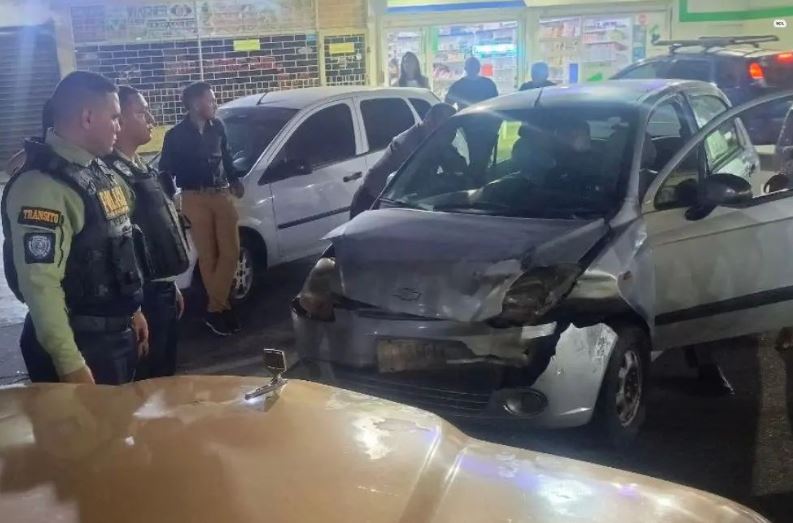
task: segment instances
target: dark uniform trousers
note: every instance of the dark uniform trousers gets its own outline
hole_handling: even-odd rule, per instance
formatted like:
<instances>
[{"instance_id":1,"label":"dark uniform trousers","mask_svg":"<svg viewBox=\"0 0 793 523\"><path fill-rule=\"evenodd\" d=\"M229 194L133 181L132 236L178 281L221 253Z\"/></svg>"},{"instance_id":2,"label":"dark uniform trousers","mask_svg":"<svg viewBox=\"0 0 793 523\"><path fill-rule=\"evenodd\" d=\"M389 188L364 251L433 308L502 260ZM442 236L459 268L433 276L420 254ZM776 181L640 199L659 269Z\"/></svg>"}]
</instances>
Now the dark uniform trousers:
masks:
<instances>
[{"instance_id":1,"label":"dark uniform trousers","mask_svg":"<svg viewBox=\"0 0 793 523\"><path fill-rule=\"evenodd\" d=\"M125 326L92 329L87 331L74 330L75 340L79 350L91 371L97 384L118 385L133 381L138 360L136 336L129 323ZM38 341L32 321L29 315L25 319L20 342L23 357L31 382L56 382L60 381L51 358Z\"/></svg>"},{"instance_id":2,"label":"dark uniform trousers","mask_svg":"<svg viewBox=\"0 0 793 523\"><path fill-rule=\"evenodd\" d=\"M178 321L179 323L176 295L176 285L172 282L151 282L144 285L144 301L142 309L149 326L149 354L141 359L138 368L136 379L147 379L174 375L176 370L177 350L179 334Z\"/></svg>"}]
</instances>

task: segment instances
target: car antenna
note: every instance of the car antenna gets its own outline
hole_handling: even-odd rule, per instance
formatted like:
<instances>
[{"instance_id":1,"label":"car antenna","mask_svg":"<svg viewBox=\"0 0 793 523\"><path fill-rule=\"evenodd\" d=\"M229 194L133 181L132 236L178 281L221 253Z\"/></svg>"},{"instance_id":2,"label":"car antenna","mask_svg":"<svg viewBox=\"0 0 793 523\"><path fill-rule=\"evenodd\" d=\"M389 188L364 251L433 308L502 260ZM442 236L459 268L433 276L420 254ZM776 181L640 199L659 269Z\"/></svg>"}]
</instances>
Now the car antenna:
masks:
<instances>
[{"instance_id":1,"label":"car antenna","mask_svg":"<svg viewBox=\"0 0 793 523\"><path fill-rule=\"evenodd\" d=\"M544 87L540 88L537 98L535 100L533 107L535 108L539 107L540 100L544 91Z\"/></svg>"},{"instance_id":2,"label":"car antenna","mask_svg":"<svg viewBox=\"0 0 793 523\"><path fill-rule=\"evenodd\" d=\"M263 351L264 367L271 373L272 377L269 383L245 394L244 398L249 401L258 397L279 391L289 381L281 375L287 370L286 356L284 351L276 349L269 349L265 348Z\"/></svg>"}]
</instances>

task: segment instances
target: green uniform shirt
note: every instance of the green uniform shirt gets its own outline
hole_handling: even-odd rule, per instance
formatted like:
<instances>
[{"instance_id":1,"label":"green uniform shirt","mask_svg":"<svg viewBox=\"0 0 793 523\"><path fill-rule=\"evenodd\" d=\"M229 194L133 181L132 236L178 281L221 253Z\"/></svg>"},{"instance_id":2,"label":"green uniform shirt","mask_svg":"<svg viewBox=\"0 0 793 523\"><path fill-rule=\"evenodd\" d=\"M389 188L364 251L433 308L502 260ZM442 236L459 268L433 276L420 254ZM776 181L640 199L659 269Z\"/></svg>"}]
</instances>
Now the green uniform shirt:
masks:
<instances>
[{"instance_id":1,"label":"green uniform shirt","mask_svg":"<svg viewBox=\"0 0 793 523\"><path fill-rule=\"evenodd\" d=\"M69 321L62 282L73 238L82 230L85 222L84 204L79 194L65 183L39 171L29 171L11 185L7 200L7 216L10 226L10 237L5 240L13 242L14 263L20 291L28 307L38 341L51 356L58 374L62 376L77 371L86 364L78 349ZM83 166L89 166L95 159L92 154L66 141L51 130L47 133L46 142L56 154L68 161ZM26 236L44 232L55 235L50 247L54 252L46 254L41 247L41 258L31 257L27 251ZM32 215L45 220L50 216L59 216L55 228L36 225L36 219L23 220L23 207L27 213L43 211L44 215ZM131 190L125 182L119 182L128 197L131 201ZM123 178L114 175L118 182Z\"/></svg>"}]
</instances>

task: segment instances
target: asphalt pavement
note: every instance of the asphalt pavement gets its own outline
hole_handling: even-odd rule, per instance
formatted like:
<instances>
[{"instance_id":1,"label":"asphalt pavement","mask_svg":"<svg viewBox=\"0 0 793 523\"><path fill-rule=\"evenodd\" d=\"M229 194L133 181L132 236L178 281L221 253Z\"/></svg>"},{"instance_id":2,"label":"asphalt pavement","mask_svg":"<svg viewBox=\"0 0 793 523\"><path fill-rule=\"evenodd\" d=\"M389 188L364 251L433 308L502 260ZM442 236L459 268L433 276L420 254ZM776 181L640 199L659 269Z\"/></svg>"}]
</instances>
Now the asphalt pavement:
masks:
<instances>
[{"instance_id":1,"label":"asphalt pavement","mask_svg":"<svg viewBox=\"0 0 793 523\"><path fill-rule=\"evenodd\" d=\"M653 385L646 425L636 444L627 450L615 451L597 445L588 430L538 431L518 427L458 425L465 431L478 438L584 460L633 471L699 488L744 503L778 523L793 520L793 351L775 349L775 334L743 339L715 345L715 354L736 390L735 396L724 398L702 398L695 393L693 375L685 365L680 351L669 351L653 364ZM208 334L201 321L203 298L200 292L188 292L188 312L182 323L179 372L198 374L267 375L261 363L260 349L268 347L292 350L294 342L288 308L289 301L299 289L313 261L308 260L272 269L258 286L254 297L240 309L245 331L233 337L222 339ZM0 327L0 377L7 378L0 384L20 380L17 371L25 371L16 345L24 307L16 304L4 288L0 286L0 307L5 325Z\"/></svg>"}]
</instances>

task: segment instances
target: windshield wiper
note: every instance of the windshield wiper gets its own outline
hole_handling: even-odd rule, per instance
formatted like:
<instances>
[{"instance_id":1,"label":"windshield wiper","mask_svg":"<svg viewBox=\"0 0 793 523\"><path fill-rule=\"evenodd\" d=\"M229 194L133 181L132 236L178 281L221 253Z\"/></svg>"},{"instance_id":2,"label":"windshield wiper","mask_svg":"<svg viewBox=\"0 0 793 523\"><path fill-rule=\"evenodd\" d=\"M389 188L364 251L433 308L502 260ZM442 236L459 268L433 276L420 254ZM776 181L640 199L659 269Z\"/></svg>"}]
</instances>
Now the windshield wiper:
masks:
<instances>
[{"instance_id":1,"label":"windshield wiper","mask_svg":"<svg viewBox=\"0 0 793 523\"><path fill-rule=\"evenodd\" d=\"M425 208L417 204L412 203L401 200L392 199L388 198L379 198L379 202L385 203L392 206L397 207L415 209L422 210L426 210Z\"/></svg>"},{"instance_id":2,"label":"windshield wiper","mask_svg":"<svg viewBox=\"0 0 793 523\"><path fill-rule=\"evenodd\" d=\"M451 203L435 205L433 208L434 211L457 211L474 210L491 211L497 213L507 213L511 214L513 210L509 206L502 204L490 202L471 202L469 203Z\"/></svg>"}]
</instances>

